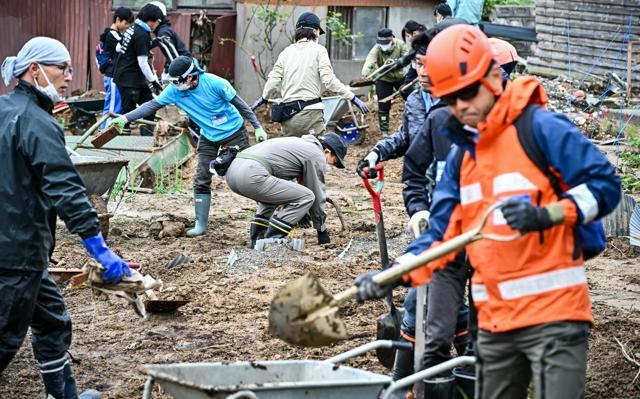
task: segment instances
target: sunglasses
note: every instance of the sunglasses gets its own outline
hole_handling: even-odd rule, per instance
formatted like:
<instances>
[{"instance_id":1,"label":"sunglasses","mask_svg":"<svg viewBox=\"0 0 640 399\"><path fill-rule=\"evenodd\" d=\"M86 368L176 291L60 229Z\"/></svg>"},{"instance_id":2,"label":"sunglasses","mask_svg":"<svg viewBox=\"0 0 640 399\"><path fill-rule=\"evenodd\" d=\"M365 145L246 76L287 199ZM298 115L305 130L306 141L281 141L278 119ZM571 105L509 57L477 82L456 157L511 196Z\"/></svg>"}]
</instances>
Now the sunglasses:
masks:
<instances>
[{"instance_id":1,"label":"sunglasses","mask_svg":"<svg viewBox=\"0 0 640 399\"><path fill-rule=\"evenodd\" d=\"M449 106L456 104L458 99L465 101L471 100L478 95L479 89L482 84L481 80L474 83L460 90L450 94L440 97L440 101L444 104Z\"/></svg>"}]
</instances>

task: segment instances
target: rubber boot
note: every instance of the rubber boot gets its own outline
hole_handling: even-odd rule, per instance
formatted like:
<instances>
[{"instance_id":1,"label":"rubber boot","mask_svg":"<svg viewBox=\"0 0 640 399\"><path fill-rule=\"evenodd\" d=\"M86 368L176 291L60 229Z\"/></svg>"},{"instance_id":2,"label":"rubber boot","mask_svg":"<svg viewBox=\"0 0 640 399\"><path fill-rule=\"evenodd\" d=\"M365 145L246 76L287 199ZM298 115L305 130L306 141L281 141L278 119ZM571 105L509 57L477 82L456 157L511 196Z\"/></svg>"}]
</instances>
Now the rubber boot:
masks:
<instances>
[{"instance_id":1,"label":"rubber boot","mask_svg":"<svg viewBox=\"0 0 640 399\"><path fill-rule=\"evenodd\" d=\"M264 237L265 238L283 238L288 236L292 229L292 226L274 216L269 219L269 225Z\"/></svg>"},{"instance_id":2,"label":"rubber boot","mask_svg":"<svg viewBox=\"0 0 640 399\"><path fill-rule=\"evenodd\" d=\"M378 115L380 132L383 137L384 137L388 136L389 128L389 113L387 112L379 112Z\"/></svg>"},{"instance_id":3,"label":"rubber boot","mask_svg":"<svg viewBox=\"0 0 640 399\"><path fill-rule=\"evenodd\" d=\"M249 248L254 249L257 240L263 238L265 233L269 226L269 220L261 215L254 215L250 223L250 231Z\"/></svg>"},{"instance_id":4,"label":"rubber boot","mask_svg":"<svg viewBox=\"0 0 640 399\"><path fill-rule=\"evenodd\" d=\"M186 234L187 237L194 237L202 235L206 232L208 224L209 211L211 200L211 194L194 194L195 210L195 227L187 231Z\"/></svg>"},{"instance_id":5,"label":"rubber boot","mask_svg":"<svg viewBox=\"0 0 640 399\"><path fill-rule=\"evenodd\" d=\"M453 399L455 388L455 378L451 372L448 371L435 377L429 378L424 380L425 392L424 399Z\"/></svg>"},{"instance_id":6,"label":"rubber boot","mask_svg":"<svg viewBox=\"0 0 640 399\"><path fill-rule=\"evenodd\" d=\"M67 357L66 356L60 359L43 363L39 365L45 388L45 393L48 399L101 399L101 394L95 390L86 391L78 395L76 383Z\"/></svg>"},{"instance_id":7,"label":"rubber boot","mask_svg":"<svg viewBox=\"0 0 640 399\"><path fill-rule=\"evenodd\" d=\"M392 373L392 377L393 381L396 381L413 374L414 366L414 351L402 350L396 350L395 355L395 360ZM405 342L411 342L401 336L398 341Z\"/></svg>"}]
</instances>

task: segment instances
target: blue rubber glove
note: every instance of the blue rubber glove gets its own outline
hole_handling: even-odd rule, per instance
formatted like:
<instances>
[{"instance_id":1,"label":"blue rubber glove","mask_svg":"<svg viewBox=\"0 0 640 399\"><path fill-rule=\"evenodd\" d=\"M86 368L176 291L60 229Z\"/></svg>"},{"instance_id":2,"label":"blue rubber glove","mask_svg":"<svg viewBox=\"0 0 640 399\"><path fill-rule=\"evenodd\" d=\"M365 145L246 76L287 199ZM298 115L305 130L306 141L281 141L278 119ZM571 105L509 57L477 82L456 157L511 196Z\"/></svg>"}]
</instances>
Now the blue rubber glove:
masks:
<instances>
[{"instance_id":1,"label":"blue rubber glove","mask_svg":"<svg viewBox=\"0 0 640 399\"><path fill-rule=\"evenodd\" d=\"M124 275L131 276L131 271L126 262L108 248L101 233L97 235L83 240L82 241L87 252L105 268L105 270L102 275L103 281L108 284L116 284L120 282Z\"/></svg>"},{"instance_id":2,"label":"blue rubber glove","mask_svg":"<svg viewBox=\"0 0 640 399\"><path fill-rule=\"evenodd\" d=\"M266 102L264 98L262 96L256 100L251 106L251 110L253 111L262 105Z\"/></svg>"},{"instance_id":3,"label":"blue rubber glove","mask_svg":"<svg viewBox=\"0 0 640 399\"><path fill-rule=\"evenodd\" d=\"M370 112L370 110L366 104L356 96L354 96L352 100L351 100L354 105L363 113L365 114Z\"/></svg>"}]
</instances>

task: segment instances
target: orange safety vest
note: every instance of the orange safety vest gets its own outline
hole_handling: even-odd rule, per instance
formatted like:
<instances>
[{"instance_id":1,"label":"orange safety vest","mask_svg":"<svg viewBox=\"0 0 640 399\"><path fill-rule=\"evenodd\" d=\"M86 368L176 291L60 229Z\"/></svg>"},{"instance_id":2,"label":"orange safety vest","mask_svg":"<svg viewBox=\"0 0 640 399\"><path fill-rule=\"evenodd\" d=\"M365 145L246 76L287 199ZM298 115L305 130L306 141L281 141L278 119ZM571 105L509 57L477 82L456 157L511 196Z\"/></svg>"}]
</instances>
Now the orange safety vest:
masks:
<instances>
[{"instance_id":1,"label":"orange safety vest","mask_svg":"<svg viewBox=\"0 0 640 399\"><path fill-rule=\"evenodd\" d=\"M565 210L565 222L542 232L532 232L514 241L505 243L483 240L470 244L466 249L471 265L476 269L472 279L472 294L478 314L479 328L493 332L503 332L548 322L569 320L593 322L590 301L582 256L574 260L574 228L577 221L577 209L571 200L564 198L561 202ZM509 84L485 120L478 126L479 138L475 148L475 161L468 151L464 156L460 169L460 203L453 214L444 239L477 226L487 209L497 201L520 195L528 196L534 205L541 207L559 201L547 177L527 156L521 144L513 123L530 102L546 106L547 98L545 91L534 78L521 78ZM496 211L490 218L483 232L507 235L513 234L513 230L507 225L501 212Z\"/></svg>"}]
</instances>

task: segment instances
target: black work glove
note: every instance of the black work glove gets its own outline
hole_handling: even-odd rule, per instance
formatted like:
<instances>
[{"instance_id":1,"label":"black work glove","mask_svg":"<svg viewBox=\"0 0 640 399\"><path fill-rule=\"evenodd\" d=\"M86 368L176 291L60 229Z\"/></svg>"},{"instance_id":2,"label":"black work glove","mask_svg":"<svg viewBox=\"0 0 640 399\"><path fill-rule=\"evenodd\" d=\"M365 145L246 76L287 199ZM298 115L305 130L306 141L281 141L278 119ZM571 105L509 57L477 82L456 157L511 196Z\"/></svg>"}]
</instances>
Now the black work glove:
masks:
<instances>
[{"instance_id":1,"label":"black work glove","mask_svg":"<svg viewBox=\"0 0 640 399\"><path fill-rule=\"evenodd\" d=\"M513 199L506 202L501 209L504 217L508 224L513 230L517 230L524 234L531 231L541 231L549 228L554 225L549 212L547 208L536 207L529 202L521 200Z\"/></svg>"},{"instance_id":2,"label":"black work glove","mask_svg":"<svg viewBox=\"0 0 640 399\"><path fill-rule=\"evenodd\" d=\"M320 231L322 230L317 230L318 243L319 245L324 244L329 244L330 242L330 237L328 231L329 230Z\"/></svg>"},{"instance_id":3,"label":"black work glove","mask_svg":"<svg viewBox=\"0 0 640 399\"><path fill-rule=\"evenodd\" d=\"M302 228L310 228L312 224L311 217L309 213L306 213L301 220L297 222L297 227Z\"/></svg>"},{"instance_id":4,"label":"black work glove","mask_svg":"<svg viewBox=\"0 0 640 399\"><path fill-rule=\"evenodd\" d=\"M162 86L157 79L152 82L150 82L150 88L152 92L156 95L159 95L162 91L163 90Z\"/></svg>"},{"instance_id":5,"label":"black work glove","mask_svg":"<svg viewBox=\"0 0 640 399\"><path fill-rule=\"evenodd\" d=\"M371 271L362 274L356 278L354 284L360 288L354 296L355 300L360 304L364 303L366 300L383 298L390 293L397 284L391 284L382 286L373 281L373 277L380 272L378 271Z\"/></svg>"}]
</instances>

